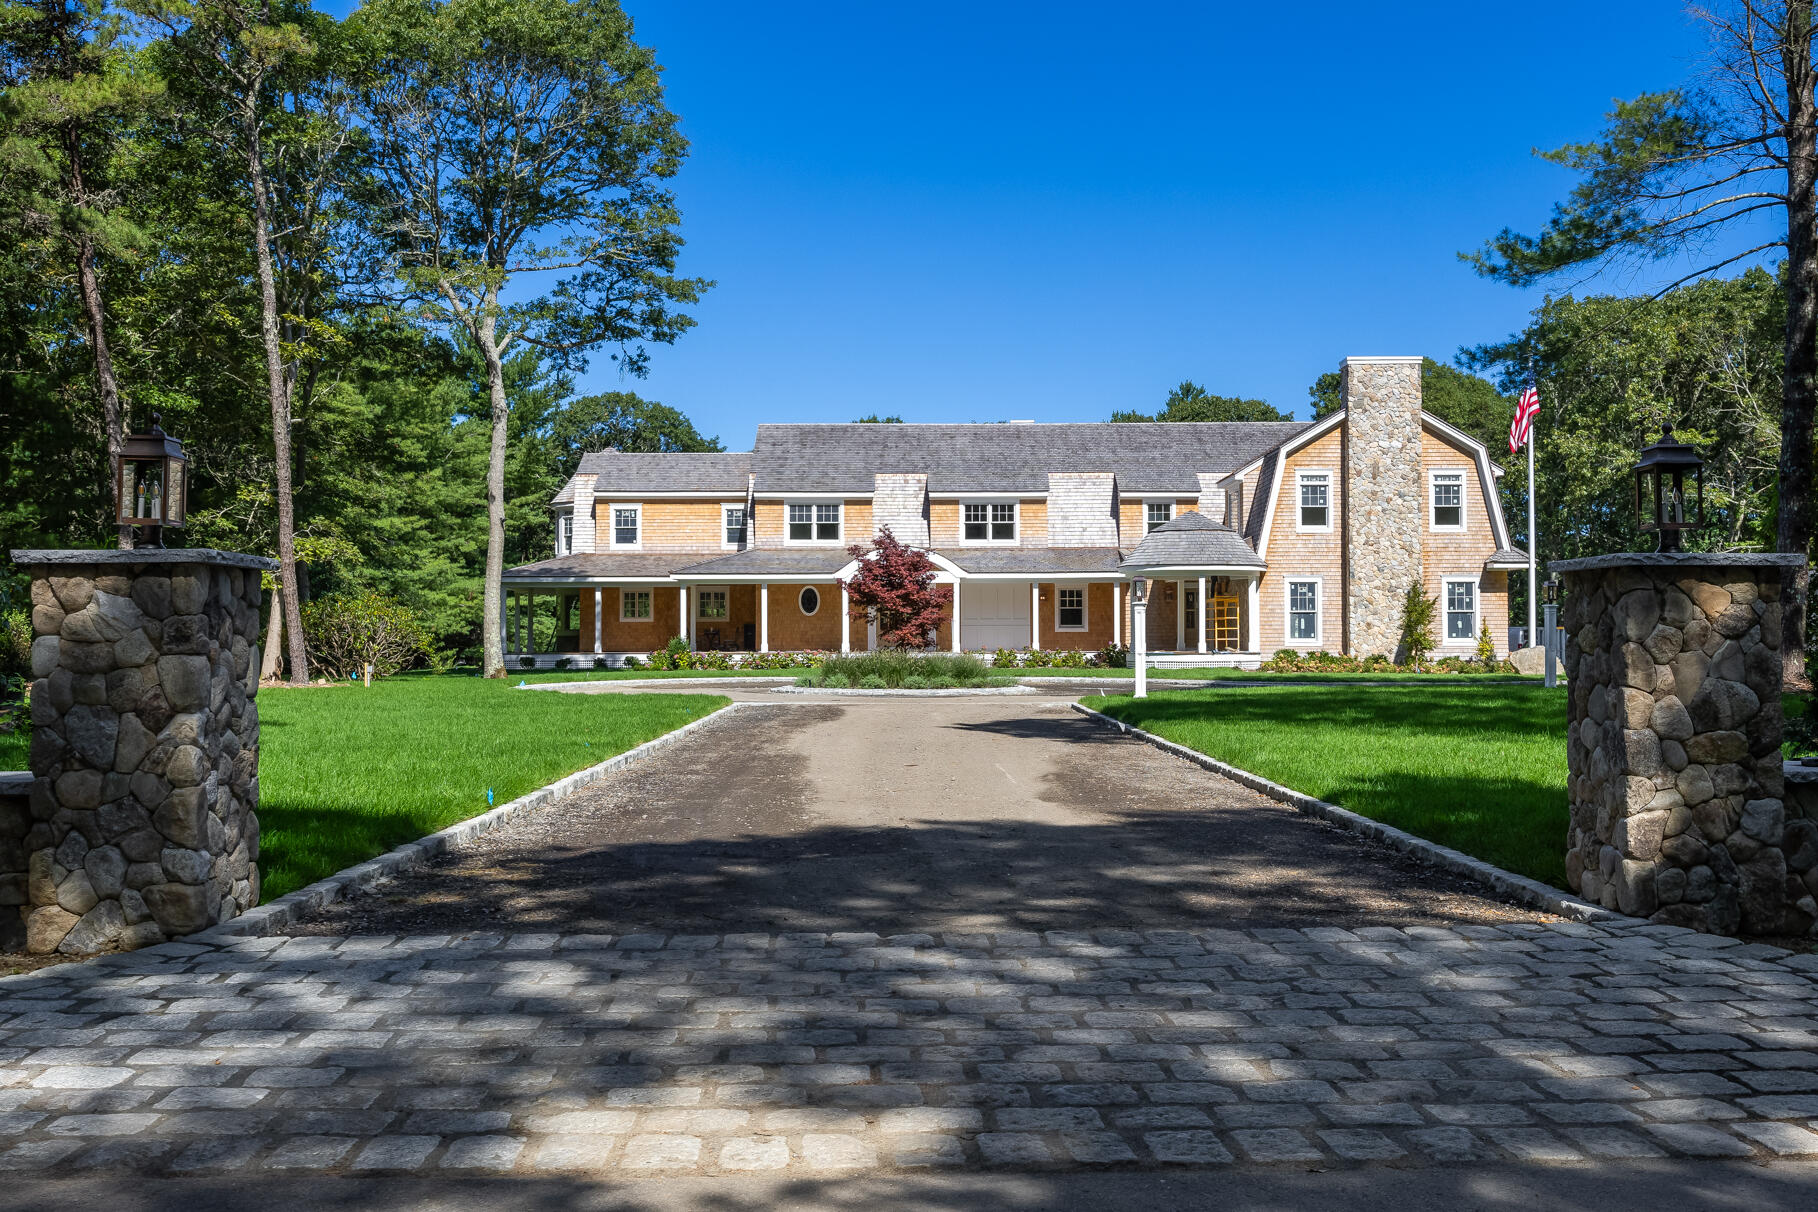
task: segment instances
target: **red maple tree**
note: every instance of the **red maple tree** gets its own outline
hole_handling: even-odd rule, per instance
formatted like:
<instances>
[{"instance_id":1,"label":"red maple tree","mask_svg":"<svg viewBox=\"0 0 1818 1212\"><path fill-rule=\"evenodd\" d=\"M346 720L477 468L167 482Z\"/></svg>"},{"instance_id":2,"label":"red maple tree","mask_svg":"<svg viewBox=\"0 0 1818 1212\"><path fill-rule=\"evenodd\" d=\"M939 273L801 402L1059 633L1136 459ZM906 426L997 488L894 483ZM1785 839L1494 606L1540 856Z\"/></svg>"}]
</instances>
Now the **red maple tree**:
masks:
<instances>
[{"instance_id":1,"label":"red maple tree","mask_svg":"<svg viewBox=\"0 0 1818 1212\"><path fill-rule=\"evenodd\" d=\"M850 597L854 619L876 618L880 645L889 648L921 648L929 645L952 600L952 588L933 584L938 569L924 551L900 543L886 526L880 529L871 547L855 544L846 549L860 563L857 572L843 584Z\"/></svg>"}]
</instances>

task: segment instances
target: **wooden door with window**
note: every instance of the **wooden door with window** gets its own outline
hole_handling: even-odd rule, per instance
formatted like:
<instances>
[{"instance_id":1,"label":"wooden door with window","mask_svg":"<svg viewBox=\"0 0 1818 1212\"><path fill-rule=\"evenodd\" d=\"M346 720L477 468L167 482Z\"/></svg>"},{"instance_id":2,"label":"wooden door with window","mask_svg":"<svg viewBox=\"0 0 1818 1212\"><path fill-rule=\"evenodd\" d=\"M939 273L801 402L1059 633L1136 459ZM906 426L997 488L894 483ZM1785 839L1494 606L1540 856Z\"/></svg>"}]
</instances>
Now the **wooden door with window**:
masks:
<instances>
[{"instance_id":1,"label":"wooden door with window","mask_svg":"<svg viewBox=\"0 0 1818 1212\"><path fill-rule=\"evenodd\" d=\"M1211 614L1213 649L1221 652L1238 650L1240 645L1239 612L1239 599L1233 595L1213 597Z\"/></svg>"}]
</instances>

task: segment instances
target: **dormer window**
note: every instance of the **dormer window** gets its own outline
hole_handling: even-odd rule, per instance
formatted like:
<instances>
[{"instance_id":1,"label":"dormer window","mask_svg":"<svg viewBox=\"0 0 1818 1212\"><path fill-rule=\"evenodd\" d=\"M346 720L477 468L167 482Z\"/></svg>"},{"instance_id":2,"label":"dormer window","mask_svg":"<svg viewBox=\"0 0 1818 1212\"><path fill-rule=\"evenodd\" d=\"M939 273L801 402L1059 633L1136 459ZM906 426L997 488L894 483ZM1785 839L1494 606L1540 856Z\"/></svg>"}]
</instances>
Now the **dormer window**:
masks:
<instances>
[{"instance_id":1,"label":"dormer window","mask_svg":"<svg viewBox=\"0 0 1818 1212\"><path fill-rule=\"evenodd\" d=\"M747 543L747 514L745 504L729 504L722 505L723 540L721 545L728 549L738 549Z\"/></svg>"},{"instance_id":2,"label":"dormer window","mask_svg":"<svg viewBox=\"0 0 1818 1212\"><path fill-rule=\"evenodd\" d=\"M1331 530L1330 499L1331 473L1323 471L1299 472L1297 479L1298 503L1298 530L1321 532Z\"/></svg>"},{"instance_id":3,"label":"dormer window","mask_svg":"<svg viewBox=\"0 0 1818 1212\"><path fill-rule=\"evenodd\" d=\"M789 503L788 508L788 540L793 543L838 543L841 538L841 503Z\"/></svg>"},{"instance_id":4,"label":"dormer window","mask_svg":"<svg viewBox=\"0 0 1818 1212\"><path fill-rule=\"evenodd\" d=\"M1017 504L1012 502L963 503L963 536L966 543L1010 543L1016 541Z\"/></svg>"},{"instance_id":5,"label":"dormer window","mask_svg":"<svg viewBox=\"0 0 1818 1212\"><path fill-rule=\"evenodd\" d=\"M1172 519L1174 507L1173 501L1150 501L1145 503L1145 534L1153 532Z\"/></svg>"}]
</instances>

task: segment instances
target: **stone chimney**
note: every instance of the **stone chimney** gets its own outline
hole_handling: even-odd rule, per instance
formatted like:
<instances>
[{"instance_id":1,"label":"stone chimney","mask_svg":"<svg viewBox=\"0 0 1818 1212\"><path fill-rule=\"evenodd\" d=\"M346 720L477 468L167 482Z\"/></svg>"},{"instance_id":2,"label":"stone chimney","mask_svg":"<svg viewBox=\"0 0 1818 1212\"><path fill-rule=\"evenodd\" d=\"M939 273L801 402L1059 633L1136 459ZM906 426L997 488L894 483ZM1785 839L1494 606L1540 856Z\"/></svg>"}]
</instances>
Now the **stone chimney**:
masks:
<instances>
[{"instance_id":1,"label":"stone chimney","mask_svg":"<svg viewBox=\"0 0 1818 1212\"><path fill-rule=\"evenodd\" d=\"M927 495L927 475L922 473L876 473L874 477L873 513L874 528L880 530L887 525L896 539L907 545L926 548L930 545L930 534Z\"/></svg>"},{"instance_id":2,"label":"stone chimney","mask_svg":"<svg viewBox=\"0 0 1818 1212\"><path fill-rule=\"evenodd\" d=\"M1422 575L1421 379L1422 357L1349 357L1342 364L1342 398L1346 413L1341 497L1345 538L1345 650L1356 655L1395 654L1400 632L1403 599L1410 583Z\"/></svg>"}]
</instances>

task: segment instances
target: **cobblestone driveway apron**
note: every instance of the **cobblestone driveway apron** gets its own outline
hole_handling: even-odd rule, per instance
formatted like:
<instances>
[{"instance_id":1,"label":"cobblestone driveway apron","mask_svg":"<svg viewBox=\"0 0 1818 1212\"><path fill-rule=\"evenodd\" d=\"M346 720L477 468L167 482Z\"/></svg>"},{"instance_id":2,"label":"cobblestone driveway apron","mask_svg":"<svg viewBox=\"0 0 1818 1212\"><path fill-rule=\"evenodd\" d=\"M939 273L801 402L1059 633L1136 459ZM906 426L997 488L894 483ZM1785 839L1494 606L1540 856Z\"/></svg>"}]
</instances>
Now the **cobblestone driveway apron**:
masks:
<instances>
[{"instance_id":1,"label":"cobblestone driveway apron","mask_svg":"<svg viewBox=\"0 0 1818 1212\"><path fill-rule=\"evenodd\" d=\"M477 930L259 938L216 948L179 944L0 982L0 1170L45 1172L478 1174L849 1173L946 1167L1407 1166L1673 1157L1760 1158L1818 1156L1818 958L1643 924L1613 928L1514 919L1504 924L1291 926L956 931L906 919L893 931L634 932Z\"/></svg>"}]
</instances>

